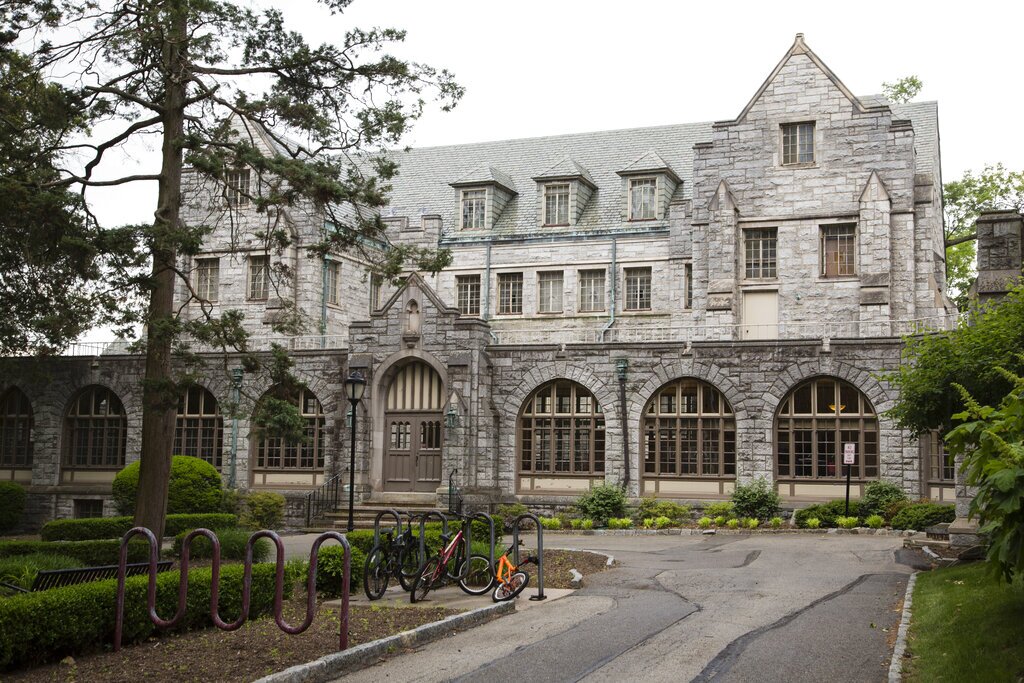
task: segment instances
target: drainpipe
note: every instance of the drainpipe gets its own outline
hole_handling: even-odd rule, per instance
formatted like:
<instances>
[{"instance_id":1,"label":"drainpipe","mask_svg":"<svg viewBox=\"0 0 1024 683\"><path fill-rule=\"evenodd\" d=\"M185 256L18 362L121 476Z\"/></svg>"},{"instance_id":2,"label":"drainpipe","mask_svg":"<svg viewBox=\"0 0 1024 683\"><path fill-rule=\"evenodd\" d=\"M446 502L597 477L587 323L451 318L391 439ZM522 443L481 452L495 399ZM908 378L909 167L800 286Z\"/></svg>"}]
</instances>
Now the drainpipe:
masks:
<instances>
[{"instance_id":1,"label":"drainpipe","mask_svg":"<svg viewBox=\"0 0 1024 683\"><path fill-rule=\"evenodd\" d=\"M616 306L617 260L617 238L612 236L611 265L611 271L610 308L610 315L609 320L601 330L600 338L603 343L606 333L615 323Z\"/></svg>"},{"instance_id":2,"label":"drainpipe","mask_svg":"<svg viewBox=\"0 0 1024 683\"><path fill-rule=\"evenodd\" d=\"M485 263L484 286L482 308L482 317L485 321L489 320L490 295L491 287L491 259L492 243L488 242L486 247L485 258ZM493 331L490 331L491 340L496 343L500 340Z\"/></svg>"},{"instance_id":3,"label":"drainpipe","mask_svg":"<svg viewBox=\"0 0 1024 683\"><path fill-rule=\"evenodd\" d=\"M616 362L616 367L619 386L619 393L620 415L622 429L624 470L623 487L628 489L630 481L630 455L628 425L628 415L626 403L626 378L628 366L628 360L625 358L619 358Z\"/></svg>"},{"instance_id":4,"label":"drainpipe","mask_svg":"<svg viewBox=\"0 0 1024 683\"><path fill-rule=\"evenodd\" d=\"M326 255L322 260L322 271L321 275L322 279L321 304L320 327L321 338L320 343L321 348L325 348L325 338L327 327L327 297L328 275L328 261Z\"/></svg>"}]
</instances>

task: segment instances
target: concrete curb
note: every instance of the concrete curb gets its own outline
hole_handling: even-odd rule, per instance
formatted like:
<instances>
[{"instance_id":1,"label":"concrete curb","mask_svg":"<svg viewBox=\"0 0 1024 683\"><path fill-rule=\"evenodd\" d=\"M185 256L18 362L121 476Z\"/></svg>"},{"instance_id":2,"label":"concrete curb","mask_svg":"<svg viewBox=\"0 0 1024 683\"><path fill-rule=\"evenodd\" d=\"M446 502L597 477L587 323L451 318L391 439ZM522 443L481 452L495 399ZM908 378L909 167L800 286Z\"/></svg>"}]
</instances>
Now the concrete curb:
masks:
<instances>
[{"instance_id":1,"label":"concrete curb","mask_svg":"<svg viewBox=\"0 0 1024 683\"><path fill-rule=\"evenodd\" d=\"M914 572L909 578L905 594L903 610L888 674L888 683L902 683L902 667L907 645L907 636L910 622L913 592L917 577L919 572Z\"/></svg>"},{"instance_id":2,"label":"concrete curb","mask_svg":"<svg viewBox=\"0 0 1024 683\"><path fill-rule=\"evenodd\" d=\"M844 529L825 528L819 529L805 529L788 527L779 529L759 528L755 530L743 529L713 528L714 535L763 535L794 534L819 535L829 534L838 535L865 535L907 537L920 533L910 530L874 529L866 528ZM584 530L545 530L544 535L591 536L703 536L707 530L687 527L686 528L652 529L606 529Z\"/></svg>"},{"instance_id":3,"label":"concrete curb","mask_svg":"<svg viewBox=\"0 0 1024 683\"><path fill-rule=\"evenodd\" d=\"M280 671L259 679L255 683L324 683L372 664L382 657L394 651L416 647L441 638L456 630L462 630L482 623L494 617L515 611L515 601L507 601L459 614L392 636L367 643Z\"/></svg>"}]
</instances>

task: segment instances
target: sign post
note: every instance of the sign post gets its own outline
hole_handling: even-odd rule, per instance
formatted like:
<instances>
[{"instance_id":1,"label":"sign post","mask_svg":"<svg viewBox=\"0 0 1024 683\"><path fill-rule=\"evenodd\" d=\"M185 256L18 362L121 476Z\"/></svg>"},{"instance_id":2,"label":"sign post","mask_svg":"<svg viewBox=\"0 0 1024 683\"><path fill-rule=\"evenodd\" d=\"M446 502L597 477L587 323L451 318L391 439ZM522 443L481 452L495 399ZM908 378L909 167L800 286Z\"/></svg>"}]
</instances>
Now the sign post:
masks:
<instances>
[{"instance_id":1,"label":"sign post","mask_svg":"<svg viewBox=\"0 0 1024 683\"><path fill-rule=\"evenodd\" d=\"M852 466L855 462L856 454L856 443L844 443L843 463L846 468L846 491L845 516L849 516L849 504Z\"/></svg>"}]
</instances>

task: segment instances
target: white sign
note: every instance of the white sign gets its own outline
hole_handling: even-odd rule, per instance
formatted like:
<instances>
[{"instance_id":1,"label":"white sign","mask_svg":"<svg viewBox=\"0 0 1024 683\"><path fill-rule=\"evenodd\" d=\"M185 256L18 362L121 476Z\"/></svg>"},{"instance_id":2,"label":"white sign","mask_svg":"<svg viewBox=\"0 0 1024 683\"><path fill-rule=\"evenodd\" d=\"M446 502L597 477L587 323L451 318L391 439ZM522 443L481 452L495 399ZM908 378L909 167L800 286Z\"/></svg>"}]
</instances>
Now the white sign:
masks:
<instances>
[{"instance_id":1,"label":"white sign","mask_svg":"<svg viewBox=\"0 0 1024 683\"><path fill-rule=\"evenodd\" d=\"M850 465L855 464L856 450L856 443L845 443L844 448L843 465Z\"/></svg>"}]
</instances>

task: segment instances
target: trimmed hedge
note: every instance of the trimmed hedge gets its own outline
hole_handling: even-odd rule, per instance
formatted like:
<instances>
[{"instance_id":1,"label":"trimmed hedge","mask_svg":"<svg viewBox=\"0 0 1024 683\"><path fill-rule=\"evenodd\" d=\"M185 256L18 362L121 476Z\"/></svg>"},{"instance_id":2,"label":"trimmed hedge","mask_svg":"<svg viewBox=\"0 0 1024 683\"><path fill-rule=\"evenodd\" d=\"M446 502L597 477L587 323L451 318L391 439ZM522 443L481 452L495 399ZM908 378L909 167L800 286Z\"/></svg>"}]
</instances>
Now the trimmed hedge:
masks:
<instances>
[{"instance_id":1,"label":"trimmed hedge","mask_svg":"<svg viewBox=\"0 0 1024 683\"><path fill-rule=\"evenodd\" d=\"M241 529L229 529L214 530L221 545L221 559L244 561L246 556L246 549L248 540L253 532ZM212 558L213 552L212 543L204 536L199 536L193 540L190 549L190 559L207 559ZM253 562L265 562L271 554L272 545L270 539L261 538L253 545ZM183 531L175 536L173 550L175 559L180 558L184 539L190 531Z\"/></svg>"},{"instance_id":2,"label":"trimmed hedge","mask_svg":"<svg viewBox=\"0 0 1024 683\"><path fill-rule=\"evenodd\" d=\"M75 558L84 567L113 565L119 562L120 539L103 539L101 540L44 542L46 541L12 541L0 542L0 558L13 557L37 553L52 553ZM129 543L128 562L141 562L148 561L149 556L148 543L135 540Z\"/></svg>"},{"instance_id":3,"label":"trimmed hedge","mask_svg":"<svg viewBox=\"0 0 1024 683\"><path fill-rule=\"evenodd\" d=\"M922 531L931 526L941 523L952 523L956 517L954 505L947 505L925 502L910 505L899 511L890 522L894 529L912 529L918 531Z\"/></svg>"},{"instance_id":4,"label":"trimmed hedge","mask_svg":"<svg viewBox=\"0 0 1024 683\"><path fill-rule=\"evenodd\" d=\"M837 518L845 516L845 499L839 499L825 503L808 506L795 512L796 524L801 528L807 528L807 519L816 518L820 521L820 528L834 528L838 525ZM859 500L850 500L849 507L850 517L861 517Z\"/></svg>"},{"instance_id":5,"label":"trimmed hedge","mask_svg":"<svg viewBox=\"0 0 1024 683\"><path fill-rule=\"evenodd\" d=\"M41 531L41 538L45 541L73 541L120 538L135 525L133 517L120 517L54 520L45 524ZM206 513L204 514L174 514L166 516L165 531L166 536L174 536L183 531L188 531L198 528L220 529L238 527L238 516L222 513Z\"/></svg>"},{"instance_id":6,"label":"trimmed hedge","mask_svg":"<svg viewBox=\"0 0 1024 683\"><path fill-rule=\"evenodd\" d=\"M316 585L317 592L328 598L340 597L344 566L344 554L342 546L331 542L321 547L318 553ZM349 542L352 550L350 564L350 594L363 591L362 582L367 556L363 551ZM307 576L303 574L302 578L303 582Z\"/></svg>"},{"instance_id":7,"label":"trimmed hedge","mask_svg":"<svg viewBox=\"0 0 1024 683\"><path fill-rule=\"evenodd\" d=\"M221 510L223 496L221 476L213 465L199 458L174 454L172 458L169 476L167 510L168 514L191 514L215 512ZM140 472L140 461L134 461L117 473L112 484L112 491L115 504L121 515L134 515Z\"/></svg>"},{"instance_id":8,"label":"trimmed hedge","mask_svg":"<svg viewBox=\"0 0 1024 683\"><path fill-rule=\"evenodd\" d=\"M26 492L20 484L10 481L0 481L0 533L4 533L16 527L20 521L26 504Z\"/></svg>"},{"instance_id":9,"label":"trimmed hedge","mask_svg":"<svg viewBox=\"0 0 1024 683\"><path fill-rule=\"evenodd\" d=\"M0 669L62 659L67 656L110 646L114 629L117 580L108 580L14 596L0 601ZM156 630L149 618L146 608L147 575L127 578L124 627L125 644L144 640ZM210 625L209 604L211 573L210 569L197 569L189 572L186 616L179 628L195 628ZM275 564L253 565L250 618L271 614L273 608ZM222 567L220 581L220 613L225 620L236 618L241 609L242 565ZM167 619L174 614L177 604L179 571L160 573L157 579L157 613ZM290 598L292 586L285 585L285 595Z\"/></svg>"}]
</instances>

